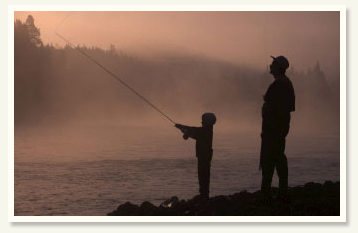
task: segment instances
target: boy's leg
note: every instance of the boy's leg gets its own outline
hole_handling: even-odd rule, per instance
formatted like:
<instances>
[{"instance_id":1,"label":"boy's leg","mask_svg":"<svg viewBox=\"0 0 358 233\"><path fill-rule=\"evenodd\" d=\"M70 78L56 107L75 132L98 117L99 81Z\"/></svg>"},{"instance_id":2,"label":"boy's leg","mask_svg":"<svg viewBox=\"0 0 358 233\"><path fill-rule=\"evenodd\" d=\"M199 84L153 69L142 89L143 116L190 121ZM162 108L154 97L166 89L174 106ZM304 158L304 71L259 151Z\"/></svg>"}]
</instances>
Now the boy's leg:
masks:
<instances>
[{"instance_id":1,"label":"boy's leg","mask_svg":"<svg viewBox=\"0 0 358 233\"><path fill-rule=\"evenodd\" d=\"M211 159L205 158L198 158L198 171L199 189L199 194L207 198L209 197L210 178L210 171L211 163Z\"/></svg>"}]
</instances>

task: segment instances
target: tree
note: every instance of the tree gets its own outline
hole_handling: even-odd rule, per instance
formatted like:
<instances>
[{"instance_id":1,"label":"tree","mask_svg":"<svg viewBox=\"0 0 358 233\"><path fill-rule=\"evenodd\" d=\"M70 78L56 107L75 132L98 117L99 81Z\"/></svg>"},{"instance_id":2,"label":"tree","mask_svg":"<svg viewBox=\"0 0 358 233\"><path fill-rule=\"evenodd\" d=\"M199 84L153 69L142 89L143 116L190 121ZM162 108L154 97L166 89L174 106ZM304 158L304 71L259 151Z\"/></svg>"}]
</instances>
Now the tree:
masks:
<instances>
[{"instance_id":1,"label":"tree","mask_svg":"<svg viewBox=\"0 0 358 233\"><path fill-rule=\"evenodd\" d=\"M115 45L111 44L110 43L109 52L111 54L115 54L116 52L116 50Z\"/></svg>"},{"instance_id":2,"label":"tree","mask_svg":"<svg viewBox=\"0 0 358 233\"><path fill-rule=\"evenodd\" d=\"M43 43L40 37L41 36L40 29L35 26L34 19L32 15L28 15L27 20L26 18L26 23L25 23L27 27L29 35L30 42L36 46L37 47L42 47L43 45Z\"/></svg>"},{"instance_id":3,"label":"tree","mask_svg":"<svg viewBox=\"0 0 358 233\"><path fill-rule=\"evenodd\" d=\"M36 119L36 117L31 117L36 115L29 112L39 113L40 110L44 102L43 85L44 87L44 73L49 61L47 52L40 37L40 30L35 26L33 17L30 14L24 24L19 20L15 20L14 27L14 90L15 94L14 98L15 102L15 122L18 123L28 119Z\"/></svg>"}]
</instances>

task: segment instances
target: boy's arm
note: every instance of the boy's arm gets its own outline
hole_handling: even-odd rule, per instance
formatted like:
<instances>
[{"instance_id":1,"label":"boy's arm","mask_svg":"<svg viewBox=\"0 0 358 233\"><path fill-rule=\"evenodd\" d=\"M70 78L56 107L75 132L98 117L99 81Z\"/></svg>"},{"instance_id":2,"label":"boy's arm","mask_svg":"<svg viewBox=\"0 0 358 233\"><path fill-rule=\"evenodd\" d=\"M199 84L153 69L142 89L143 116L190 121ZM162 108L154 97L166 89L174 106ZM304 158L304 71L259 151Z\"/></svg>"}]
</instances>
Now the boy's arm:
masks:
<instances>
[{"instance_id":1,"label":"boy's arm","mask_svg":"<svg viewBox=\"0 0 358 233\"><path fill-rule=\"evenodd\" d=\"M175 128L176 127L182 131L184 135L183 134L184 139L188 139L186 138L190 137L194 139L198 139L199 131L199 127L192 127L179 124L175 124Z\"/></svg>"},{"instance_id":2,"label":"boy's arm","mask_svg":"<svg viewBox=\"0 0 358 233\"><path fill-rule=\"evenodd\" d=\"M187 126L180 124L175 124L175 127L181 130L184 134L188 132L186 131L188 131L190 127L188 126Z\"/></svg>"}]
</instances>

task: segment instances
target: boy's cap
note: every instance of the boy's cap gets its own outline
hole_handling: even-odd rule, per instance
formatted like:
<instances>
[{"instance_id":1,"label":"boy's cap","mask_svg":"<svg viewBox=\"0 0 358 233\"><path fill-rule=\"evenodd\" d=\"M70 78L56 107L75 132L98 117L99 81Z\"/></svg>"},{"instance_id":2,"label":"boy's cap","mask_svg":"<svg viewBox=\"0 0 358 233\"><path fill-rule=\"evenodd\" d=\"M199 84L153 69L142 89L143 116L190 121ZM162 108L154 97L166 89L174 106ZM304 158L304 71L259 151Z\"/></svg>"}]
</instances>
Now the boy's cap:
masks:
<instances>
[{"instance_id":1,"label":"boy's cap","mask_svg":"<svg viewBox=\"0 0 358 233\"><path fill-rule=\"evenodd\" d=\"M214 125L216 122L216 118L214 114L212 113L204 113L202 116L202 122L210 125Z\"/></svg>"}]
</instances>

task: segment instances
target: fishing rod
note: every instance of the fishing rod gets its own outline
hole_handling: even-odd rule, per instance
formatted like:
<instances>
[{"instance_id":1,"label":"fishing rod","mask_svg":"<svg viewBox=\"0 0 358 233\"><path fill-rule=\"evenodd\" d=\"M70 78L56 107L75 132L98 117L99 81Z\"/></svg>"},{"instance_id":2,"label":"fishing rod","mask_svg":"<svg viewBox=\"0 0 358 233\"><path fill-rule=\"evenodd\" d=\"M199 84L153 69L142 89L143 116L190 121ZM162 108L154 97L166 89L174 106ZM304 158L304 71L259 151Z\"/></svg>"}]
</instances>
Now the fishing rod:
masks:
<instances>
[{"instance_id":1,"label":"fishing rod","mask_svg":"<svg viewBox=\"0 0 358 233\"><path fill-rule=\"evenodd\" d=\"M155 110L165 117L167 119L174 124L176 123L162 111L142 95L116 75L87 53L81 49L77 46L76 46L67 39L60 34L58 33L58 29L60 26L70 14L71 13L70 11L64 19L60 22L56 28L55 33L55 34L69 45L74 49L79 52L88 59L92 61L93 62L118 81L138 96L150 106Z\"/></svg>"}]
</instances>

